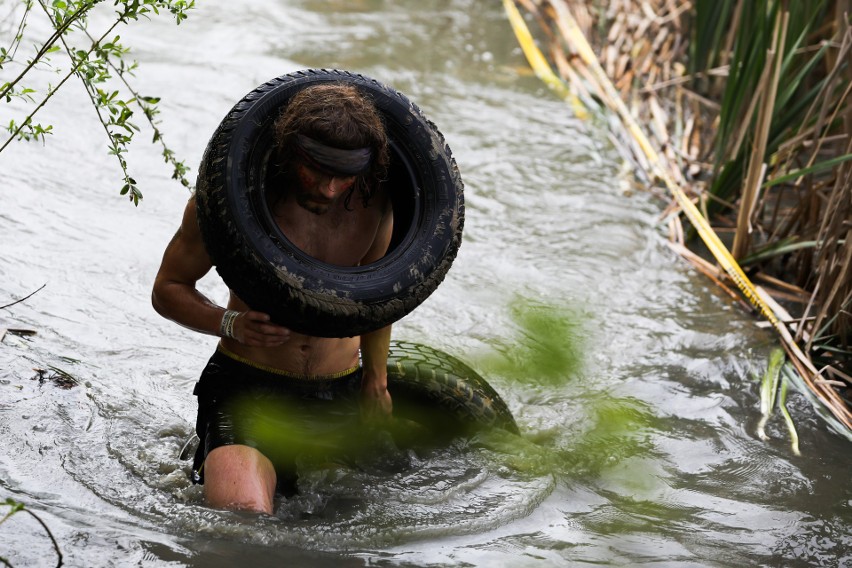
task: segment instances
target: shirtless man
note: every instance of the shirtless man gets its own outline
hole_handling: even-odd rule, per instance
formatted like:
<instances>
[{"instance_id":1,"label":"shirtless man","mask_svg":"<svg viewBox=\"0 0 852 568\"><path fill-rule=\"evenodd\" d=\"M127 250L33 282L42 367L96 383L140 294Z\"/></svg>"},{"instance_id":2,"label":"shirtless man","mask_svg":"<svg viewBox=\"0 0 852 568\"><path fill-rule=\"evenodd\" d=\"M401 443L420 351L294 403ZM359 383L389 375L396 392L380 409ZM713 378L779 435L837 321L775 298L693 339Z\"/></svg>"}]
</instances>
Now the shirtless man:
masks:
<instances>
[{"instance_id":1,"label":"shirtless man","mask_svg":"<svg viewBox=\"0 0 852 568\"><path fill-rule=\"evenodd\" d=\"M231 291L226 309L217 305L198 292L196 284L213 266L199 231L194 195L185 208L180 228L167 247L153 287L152 304L161 315L198 332L223 337L194 390L199 399L197 430L201 441L194 467L197 481L203 482L206 501L215 507L271 513L279 473L272 462L240 428L245 416L235 415L227 405L229 399L252 389L294 389L298 397L333 398L340 392L355 390L364 416L381 418L390 414L393 406L387 388L386 368L391 326L358 337L322 338L303 335L271 322L269 315L253 310ZM274 125L281 184L268 197L269 207L283 233L301 250L332 265L351 266L368 264L385 256L391 238L393 219L388 191L382 183L388 164L387 138L378 113L369 100L351 85L325 84L309 87L295 95Z\"/></svg>"}]
</instances>

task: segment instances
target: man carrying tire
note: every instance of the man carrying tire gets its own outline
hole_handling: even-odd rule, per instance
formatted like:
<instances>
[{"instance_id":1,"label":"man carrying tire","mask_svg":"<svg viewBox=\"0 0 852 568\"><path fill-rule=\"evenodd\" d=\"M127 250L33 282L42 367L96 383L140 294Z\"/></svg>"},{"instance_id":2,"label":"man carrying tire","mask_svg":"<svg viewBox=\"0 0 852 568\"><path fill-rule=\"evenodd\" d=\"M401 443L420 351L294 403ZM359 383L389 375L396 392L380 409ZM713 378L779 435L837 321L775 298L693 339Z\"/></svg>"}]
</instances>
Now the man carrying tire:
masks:
<instances>
[{"instance_id":1,"label":"man carrying tire","mask_svg":"<svg viewBox=\"0 0 852 568\"><path fill-rule=\"evenodd\" d=\"M219 307L200 293L195 284L214 267L198 226L195 195L185 208L180 228L167 247L153 287L152 302L159 314L191 329L222 338L195 389L200 404L196 430L201 439L194 466L197 480L203 480L205 497L210 506L272 513L275 492L285 474L268 449L253 436L253 403L279 397L296 402L310 413L323 411L323 404L355 395L359 399L362 415L382 418L391 414L392 404L387 388L387 359L391 325L359 337L329 338L302 335L272 322L268 314L253 310L231 290L227 308ZM286 238L305 253L327 264L350 267L372 263L385 256L392 236L393 214L388 190L383 183L388 164L388 142L380 115L367 97L353 85L328 83L306 87L292 98L273 126L276 149L269 166L278 171L267 188L266 201L270 214ZM248 404L235 405L237 399Z\"/></svg>"}]
</instances>

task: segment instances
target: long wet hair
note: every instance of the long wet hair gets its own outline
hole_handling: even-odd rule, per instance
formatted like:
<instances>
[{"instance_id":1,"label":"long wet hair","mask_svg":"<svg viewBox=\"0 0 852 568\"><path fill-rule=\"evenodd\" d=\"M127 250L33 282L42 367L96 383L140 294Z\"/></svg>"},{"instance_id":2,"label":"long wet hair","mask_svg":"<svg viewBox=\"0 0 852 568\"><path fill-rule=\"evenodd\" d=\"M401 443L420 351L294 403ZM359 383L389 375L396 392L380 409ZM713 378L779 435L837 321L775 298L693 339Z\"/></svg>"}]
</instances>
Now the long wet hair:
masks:
<instances>
[{"instance_id":1,"label":"long wet hair","mask_svg":"<svg viewBox=\"0 0 852 568\"><path fill-rule=\"evenodd\" d=\"M297 150L296 136L301 134L328 146L345 150L370 148L373 158L367 170L357 176L355 182L345 198L344 205L349 210L352 195L357 189L365 208L379 184L386 179L389 161L388 141L383 122L379 112L367 96L356 87L345 83L325 83L308 87L295 94L273 124L273 133L277 148L277 160L282 174L288 177L293 176L295 162L302 159Z\"/></svg>"}]
</instances>

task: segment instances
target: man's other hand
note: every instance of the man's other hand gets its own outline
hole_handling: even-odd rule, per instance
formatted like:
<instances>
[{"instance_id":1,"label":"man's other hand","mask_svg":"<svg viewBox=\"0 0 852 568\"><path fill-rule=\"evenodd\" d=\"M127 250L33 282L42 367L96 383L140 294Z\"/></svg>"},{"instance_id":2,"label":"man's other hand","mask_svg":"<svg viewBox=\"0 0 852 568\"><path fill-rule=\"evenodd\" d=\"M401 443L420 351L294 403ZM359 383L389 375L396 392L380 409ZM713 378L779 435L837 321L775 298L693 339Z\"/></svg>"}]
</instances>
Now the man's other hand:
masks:
<instances>
[{"instance_id":1,"label":"man's other hand","mask_svg":"<svg viewBox=\"0 0 852 568\"><path fill-rule=\"evenodd\" d=\"M366 380L362 381L360 397L360 404L362 417L368 421L382 421L390 418L392 413L392 400L387 388L386 381L372 381Z\"/></svg>"}]
</instances>

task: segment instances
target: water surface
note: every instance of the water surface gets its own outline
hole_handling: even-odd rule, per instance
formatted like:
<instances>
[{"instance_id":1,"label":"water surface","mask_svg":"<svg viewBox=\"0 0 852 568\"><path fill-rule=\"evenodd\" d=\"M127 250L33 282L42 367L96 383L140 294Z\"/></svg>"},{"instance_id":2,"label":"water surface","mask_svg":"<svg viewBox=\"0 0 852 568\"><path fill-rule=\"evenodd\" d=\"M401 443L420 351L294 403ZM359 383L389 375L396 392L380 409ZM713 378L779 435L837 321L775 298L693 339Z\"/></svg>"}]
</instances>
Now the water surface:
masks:
<instances>
[{"instance_id":1,"label":"water surface","mask_svg":"<svg viewBox=\"0 0 852 568\"><path fill-rule=\"evenodd\" d=\"M142 64L136 76L147 94L162 96L163 126L168 142L194 167L215 127L233 104L256 85L283 73L309 67L344 68L370 75L406 93L438 125L451 147L464 177L467 214L463 247L447 279L424 304L395 326L395 336L440 348L476 366L503 395L517 418L523 437L482 436L411 455L412 466L400 472L305 463L298 497L280 504L273 519L207 509L177 453L194 426L192 386L217 340L190 332L156 316L149 303L150 288L165 245L175 232L188 192L170 180L156 149L137 145L129 164L146 197L137 209L117 196L120 179L80 87L70 87L44 113L58 132L45 146L17 144L0 156L0 306L47 284L28 300L0 312L0 327L35 329L35 337L6 336L0 347L0 495L26 503L47 522L70 566L169 566L388 565L553 566L590 564L676 566L837 566L852 563L849 443L828 432L801 396L791 394L790 407L801 438L802 458L791 454L780 418L768 423L769 442L757 439L758 388L752 376L762 373L775 338L667 249L658 217L665 204L633 190L601 125L578 120L528 72L498 3L471 0L361 1L260 0L249 3L208 0L180 28L160 19L121 32ZM50 542L32 519L19 514L0 527L0 555L16 566L51 564ZM70 390L36 378L35 367L68 371L80 384ZM580 365L547 365L536 345L581 354ZM226 299L225 287L211 274L200 286L216 302ZM540 325L526 329L524 315L534 314Z\"/></svg>"}]
</instances>

